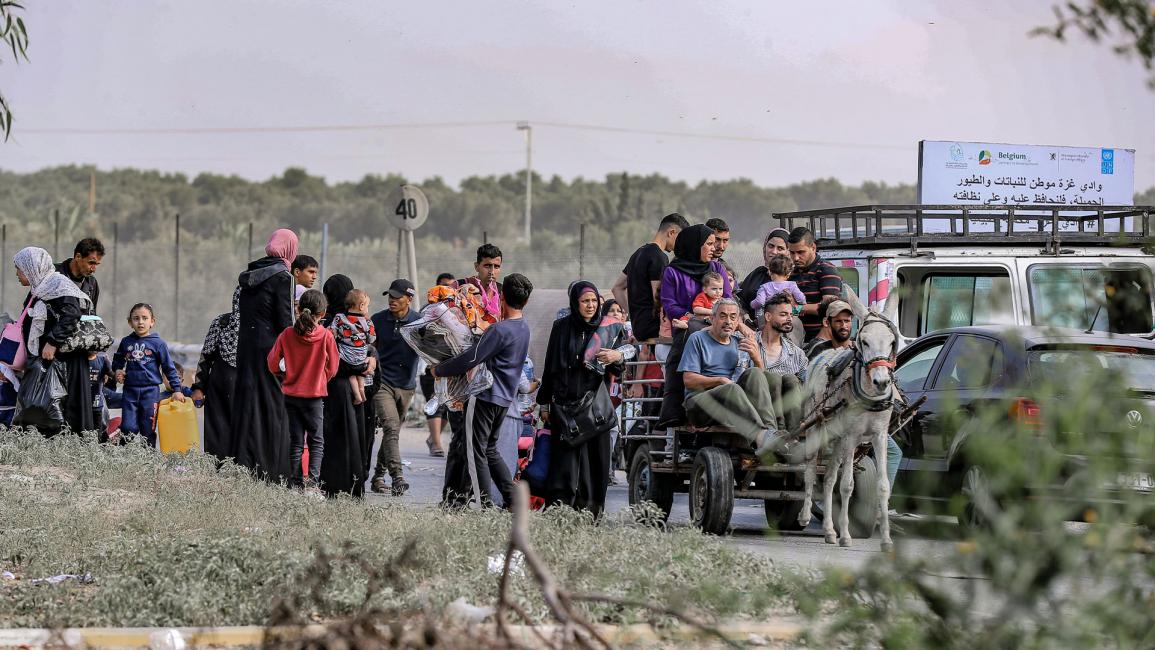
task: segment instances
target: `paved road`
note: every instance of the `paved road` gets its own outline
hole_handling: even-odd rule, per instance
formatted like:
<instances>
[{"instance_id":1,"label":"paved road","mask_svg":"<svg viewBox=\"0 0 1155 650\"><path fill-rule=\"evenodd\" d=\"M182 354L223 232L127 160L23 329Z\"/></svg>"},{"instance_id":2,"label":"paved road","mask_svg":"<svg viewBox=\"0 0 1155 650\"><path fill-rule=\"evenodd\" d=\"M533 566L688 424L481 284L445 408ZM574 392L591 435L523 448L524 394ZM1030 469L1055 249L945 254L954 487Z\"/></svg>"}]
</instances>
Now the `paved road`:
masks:
<instances>
[{"instance_id":1,"label":"paved road","mask_svg":"<svg viewBox=\"0 0 1155 650\"><path fill-rule=\"evenodd\" d=\"M782 535L768 534L761 501L741 500L736 503L732 524L733 532L724 539L731 545L750 552L766 554L782 565L805 569L828 565L856 568L879 557L879 541L877 537L867 540L855 540L854 546L848 549L825 544L818 524L812 524L808 531ZM444 478L444 459L430 457L425 446L426 430L422 427L407 426L402 432L401 443L403 459L411 464L406 468L406 478L411 485L410 492L400 499L403 503L432 507L438 503ZM895 535L897 552L928 556L948 553L955 542L950 540ZM617 475L618 485L610 486L606 510L611 513L624 509L628 502L625 474L620 471ZM670 520L672 526L689 526L689 513L685 495L677 495ZM897 524L908 530L919 525L909 518L900 517ZM393 496L372 494L367 490L370 501L396 501ZM374 452L379 445L379 437Z\"/></svg>"}]
</instances>

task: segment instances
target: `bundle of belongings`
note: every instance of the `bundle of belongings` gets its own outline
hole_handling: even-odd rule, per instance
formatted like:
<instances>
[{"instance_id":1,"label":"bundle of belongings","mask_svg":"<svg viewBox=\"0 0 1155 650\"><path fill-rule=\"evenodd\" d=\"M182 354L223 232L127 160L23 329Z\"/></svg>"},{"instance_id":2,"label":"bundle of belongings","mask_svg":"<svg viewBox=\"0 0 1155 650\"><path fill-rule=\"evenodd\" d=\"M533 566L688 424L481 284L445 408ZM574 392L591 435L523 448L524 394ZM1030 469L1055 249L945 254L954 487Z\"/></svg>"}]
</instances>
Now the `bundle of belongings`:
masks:
<instances>
[{"instance_id":1,"label":"bundle of belongings","mask_svg":"<svg viewBox=\"0 0 1155 650\"><path fill-rule=\"evenodd\" d=\"M433 302L421 310L419 318L411 323L402 327L400 331L402 337L415 352L430 365L434 366L472 348L478 337L471 328L465 313L455 299L445 299ZM453 410L460 410L465 400L488 389L493 383L493 376L483 364L470 370L466 375L436 379L434 387L434 397L427 402L425 410L427 415L433 415L442 404Z\"/></svg>"}]
</instances>

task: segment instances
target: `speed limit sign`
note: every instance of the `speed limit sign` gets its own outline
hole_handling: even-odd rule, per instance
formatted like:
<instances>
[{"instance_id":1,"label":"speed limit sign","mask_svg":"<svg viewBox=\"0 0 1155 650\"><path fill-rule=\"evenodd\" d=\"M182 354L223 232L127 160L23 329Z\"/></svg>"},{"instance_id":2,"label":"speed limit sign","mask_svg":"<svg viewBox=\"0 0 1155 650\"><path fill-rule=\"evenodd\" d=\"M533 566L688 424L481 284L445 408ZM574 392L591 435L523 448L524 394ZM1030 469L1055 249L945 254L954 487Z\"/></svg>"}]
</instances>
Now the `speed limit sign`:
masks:
<instances>
[{"instance_id":1,"label":"speed limit sign","mask_svg":"<svg viewBox=\"0 0 1155 650\"><path fill-rule=\"evenodd\" d=\"M426 197L419 187L411 185L404 185L389 194L386 205L391 221L397 228L408 231L414 231L423 225L428 217L429 209L429 204Z\"/></svg>"}]
</instances>

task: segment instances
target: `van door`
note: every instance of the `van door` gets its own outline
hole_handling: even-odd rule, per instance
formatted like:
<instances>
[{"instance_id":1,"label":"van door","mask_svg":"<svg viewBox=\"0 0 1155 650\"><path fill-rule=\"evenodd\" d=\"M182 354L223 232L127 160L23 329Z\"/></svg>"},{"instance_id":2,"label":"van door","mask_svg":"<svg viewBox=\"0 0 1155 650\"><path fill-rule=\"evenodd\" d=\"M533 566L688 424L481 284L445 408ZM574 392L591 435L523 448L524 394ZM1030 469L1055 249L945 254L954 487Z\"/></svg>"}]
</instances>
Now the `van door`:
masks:
<instances>
[{"instance_id":1,"label":"van door","mask_svg":"<svg viewBox=\"0 0 1155 650\"><path fill-rule=\"evenodd\" d=\"M932 332L951 327L1017 323L1017 296L1013 290L1011 267L1001 264L969 264L939 263L929 260L896 261L899 299L898 328L906 342Z\"/></svg>"}]
</instances>

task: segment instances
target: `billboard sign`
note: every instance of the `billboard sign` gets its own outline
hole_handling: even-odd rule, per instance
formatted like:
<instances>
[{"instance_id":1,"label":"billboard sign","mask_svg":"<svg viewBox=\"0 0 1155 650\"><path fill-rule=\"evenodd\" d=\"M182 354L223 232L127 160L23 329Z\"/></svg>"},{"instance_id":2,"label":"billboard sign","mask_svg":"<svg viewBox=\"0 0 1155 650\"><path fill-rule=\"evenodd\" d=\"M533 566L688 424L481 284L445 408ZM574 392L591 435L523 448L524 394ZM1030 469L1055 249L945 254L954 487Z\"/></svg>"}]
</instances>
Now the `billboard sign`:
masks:
<instances>
[{"instance_id":1,"label":"billboard sign","mask_svg":"<svg viewBox=\"0 0 1155 650\"><path fill-rule=\"evenodd\" d=\"M994 206L1012 204L1071 206L1133 205L1135 149L1069 147L923 140L919 144L918 196L921 204L958 204Z\"/></svg>"}]
</instances>

